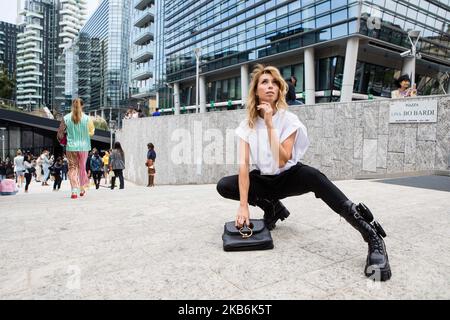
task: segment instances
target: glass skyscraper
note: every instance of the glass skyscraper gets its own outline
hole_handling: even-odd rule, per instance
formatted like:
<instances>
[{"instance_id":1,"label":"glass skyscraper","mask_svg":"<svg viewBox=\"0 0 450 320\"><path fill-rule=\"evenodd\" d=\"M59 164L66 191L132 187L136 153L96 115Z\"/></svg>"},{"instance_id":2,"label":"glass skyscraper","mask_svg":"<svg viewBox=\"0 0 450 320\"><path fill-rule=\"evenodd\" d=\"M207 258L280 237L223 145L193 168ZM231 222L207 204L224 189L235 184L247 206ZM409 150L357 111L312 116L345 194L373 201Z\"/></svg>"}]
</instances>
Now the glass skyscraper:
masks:
<instances>
[{"instance_id":1,"label":"glass skyscraper","mask_svg":"<svg viewBox=\"0 0 450 320\"><path fill-rule=\"evenodd\" d=\"M130 95L130 58L129 54L130 44L130 28L131 0L103 0L99 6L81 30L79 35L75 40L72 46L66 50L66 79L65 88L66 100L65 111L70 112L70 102L73 98L80 97L85 101L85 109L88 113L95 114L99 113L106 119L114 119L120 121L122 109L127 108Z\"/></svg>"},{"instance_id":2,"label":"glass skyscraper","mask_svg":"<svg viewBox=\"0 0 450 320\"><path fill-rule=\"evenodd\" d=\"M445 74L450 71L450 55L449 30L450 10L449 1L419 0L383 0L363 1L345 0L247 1L227 0L201 1L175 0L162 3L163 9L158 13L164 17L164 29L162 34L158 33L157 42L163 42L165 61L165 75L157 65L156 81L160 104L168 112L194 112L196 85L196 61L194 49L201 47L199 93L201 111L239 106L245 102L251 69L254 63L272 64L279 67L284 77L295 75L298 80L296 89L299 98L304 98L307 104L331 101L350 101L354 99L366 99L370 96L390 96L390 91L394 89L394 78L404 73L411 73L411 59L401 57L400 53L412 48L407 36L409 30L422 31L418 48L423 58L417 60L416 77L419 94L443 93L450 86ZM156 59L160 56L157 50Z\"/></svg>"}]
</instances>

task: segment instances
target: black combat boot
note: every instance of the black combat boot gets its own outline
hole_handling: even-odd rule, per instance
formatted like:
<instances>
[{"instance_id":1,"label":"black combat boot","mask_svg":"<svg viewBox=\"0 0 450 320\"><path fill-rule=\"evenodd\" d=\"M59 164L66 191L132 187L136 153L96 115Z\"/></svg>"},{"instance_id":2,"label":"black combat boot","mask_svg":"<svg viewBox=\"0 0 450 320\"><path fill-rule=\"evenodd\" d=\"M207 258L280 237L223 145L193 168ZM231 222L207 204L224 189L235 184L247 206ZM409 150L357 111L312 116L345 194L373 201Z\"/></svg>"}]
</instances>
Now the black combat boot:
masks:
<instances>
[{"instance_id":1,"label":"black combat boot","mask_svg":"<svg viewBox=\"0 0 450 320\"><path fill-rule=\"evenodd\" d=\"M273 230L278 219L282 221L288 217L290 213L279 200L257 199L255 204L259 207L264 211L264 221L266 225L269 230Z\"/></svg>"},{"instance_id":2,"label":"black combat boot","mask_svg":"<svg viewBox=\"0 0 450 320\"><path fill-rule=\"evenodd\" d=\"M382 238L386 237L386 233L378 222L374 220L374 218L371 212L365 205L361 203L357 205L349 200L344 203L344 205L340 215L356 229L359 231L364 239L368 244L368 254L365 269L365 274L368 278L373 276L374 280L381 281L385 281L391 279L391 272L385 244Z\"/></svg>"}]
</instances>

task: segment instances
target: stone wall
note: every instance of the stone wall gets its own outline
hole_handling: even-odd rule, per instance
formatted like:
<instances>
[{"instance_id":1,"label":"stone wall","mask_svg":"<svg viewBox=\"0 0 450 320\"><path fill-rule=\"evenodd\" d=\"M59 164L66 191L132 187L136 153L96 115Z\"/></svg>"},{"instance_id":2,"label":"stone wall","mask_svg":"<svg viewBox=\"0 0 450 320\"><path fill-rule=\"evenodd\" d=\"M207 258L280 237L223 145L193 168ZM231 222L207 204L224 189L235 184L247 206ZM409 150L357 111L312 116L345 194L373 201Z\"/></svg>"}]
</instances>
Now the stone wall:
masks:
<instances>
[{"instance_id":1,"label":"stone wall","mask_svg":"<svg viewBox=\"0 0 450 320\"><path fill-rule=\"evenodd\" d=\"M290 107L290 111L298 115L307 128L311 144L302 162L306 163L319 169L331 179L348 179L368 177L381 177L394 174L405 175L427 171L449 170L450 140L450 96L429 96L408 100L438 100L438 123L389 124L390 99L347 103L333 103ZM145 162L148 142L153 142L157 154L156 165L157 175L156 184L198 184L215 183L225 175L237 174L237 139L234 135L234 130L245 116L245 110L228 111L124 120L123 130L117 132L116 140L121 142L125 152L126 162L125 178L144 186L147 182Z\"/></svg>"}]
</instances>

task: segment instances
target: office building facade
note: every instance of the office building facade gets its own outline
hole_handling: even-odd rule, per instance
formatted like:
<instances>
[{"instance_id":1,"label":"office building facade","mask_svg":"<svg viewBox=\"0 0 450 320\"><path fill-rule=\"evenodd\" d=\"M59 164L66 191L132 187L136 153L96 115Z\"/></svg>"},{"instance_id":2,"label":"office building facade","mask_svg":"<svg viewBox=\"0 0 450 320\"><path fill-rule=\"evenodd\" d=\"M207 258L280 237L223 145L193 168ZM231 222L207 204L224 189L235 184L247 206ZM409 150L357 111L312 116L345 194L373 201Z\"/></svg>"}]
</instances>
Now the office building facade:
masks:
<instances>
[{"instance_id":1,"label":"office building facade","mask_svg":"<svg viewBox=\"0 0 450 320\"><path fill-rule=\"evenodd\" d=\"M160 101L168 102L164 107L165 113L193 112L196 99L196 61L194 50L201 48L199 80L199 110L204 111L243 105L246 99L251 68L255 63L271 64L279 67L285 79L294 74L298 80L296 88L299 98L310 104L318 102L341 101L382 97L389 97L391 90L395 89L394 79L404 73L412 74L412 58L399 55L412 47L408 39L408 32L412 30L420 31L421 35L417 46L422 58L416 60L415 80L420 94L434 94L443 93L449 88L450 54L450 7L448 1L420 0L385 0L363 1L344 0L248 1L191 1L164 1L164 54L166 58L166 74L157 74L156 81Z\"/></svg>"},{"instance_id":2,"label":"office building facade","mask_svg":"<svg viewBox=\"0 0 450 320\"><path fill-rule=\"evenodd\" d=\"M0 22L0 69L5 69L8 75L9 79L15 80L16 76L16 67L17 45L17 34L21 31L21 27L17 26L17 25L1 21ZM14 86L12 94L11 100L16 100L16 91Z\"/></svg>"},{"instance_id":3,"label":"office building facade","mask_svg":"<svg viewBox=\"0 0 450 320\"><path fill-rule=\"evenodd\" d=\"M128 107L130 92L130 29L131 1L125 0L103 0L99 6L81 30L79 35L68 49L66 54L65 111L70 112L70 101L78 96L84 100L86 112L100 115L108 120L120 121L124 109Z\"/></svg>"}]
</instances>

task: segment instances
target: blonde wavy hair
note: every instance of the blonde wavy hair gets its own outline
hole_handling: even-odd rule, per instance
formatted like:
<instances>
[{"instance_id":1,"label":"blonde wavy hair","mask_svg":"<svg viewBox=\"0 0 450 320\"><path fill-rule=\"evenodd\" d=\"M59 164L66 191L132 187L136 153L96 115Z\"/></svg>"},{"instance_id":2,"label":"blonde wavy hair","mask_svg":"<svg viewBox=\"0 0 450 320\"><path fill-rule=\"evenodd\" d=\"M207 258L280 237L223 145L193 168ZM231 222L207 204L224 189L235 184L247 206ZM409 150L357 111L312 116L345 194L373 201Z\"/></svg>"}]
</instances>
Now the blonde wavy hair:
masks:
<instances>
[{"instance_id":1,"label":"blonde wavy hair","mask_svg":"<svg viewBox=\"0 0 450 320\"><path fill-rule=\"evenodd\" d=\"M251 77L251 81L249 91L249 93L246 104L247 112L248 124L249 128L254 128L256 120L258 116L259 112L256 107L260 104L259 99L257 96L257 90L259 79L263 74L269 74L273 77L279 88L278 97L275 108L277 111L281 109L287 109L288 107L286 100L286 94L288 90L288 86L277 68L273 66L265 66L258 63L254 68Z\"/></svg>"},{"instance_id":2,"label":"blonde wavy hair","mask_svg":"<svg viewBox=\"0 0 450 320\"><path fill-rule=\"evenodd\" d=\"M77 98L73 100L72 105L72 110L71 108L72 116L72 121L76 124L77 124L81 121L82 115L82 108L84 105L83 99Z\"/></svg>"}]
</instances>

